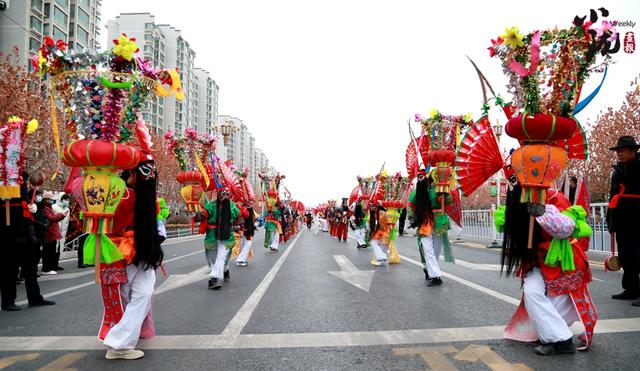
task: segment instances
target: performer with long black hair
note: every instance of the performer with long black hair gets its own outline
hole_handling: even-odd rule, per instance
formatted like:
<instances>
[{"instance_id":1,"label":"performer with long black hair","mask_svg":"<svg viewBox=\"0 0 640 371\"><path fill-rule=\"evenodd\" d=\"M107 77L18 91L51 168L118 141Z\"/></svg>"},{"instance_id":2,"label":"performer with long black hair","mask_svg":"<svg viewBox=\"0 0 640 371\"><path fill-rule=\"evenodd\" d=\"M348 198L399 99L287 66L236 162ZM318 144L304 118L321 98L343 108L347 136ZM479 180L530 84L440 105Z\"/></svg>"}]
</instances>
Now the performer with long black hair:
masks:
<instances>
[{"instance_id":1,"label":"performer with long black hair","mask_svg":"<svg viewBox=\"0 0 640 371\"><path fill-rule=\"evenodd\" d=\"M127 183L126 194L116 210L111 238L125 257L127 282L119 286L124 312L119 322L109 329L103 343L108 346L107 359L136 359L144 356L143 351L134 349L140 337L149 338L155 335L151 312L152 300L156 278L155 270L161 265L164 257L157 227L157 200L156 196L157 174L155 163L151 155L143 154L144 158L134 170L124 172L123 177Z\"/></svg>"},{"instance_id":2,"label":"performer with long black hair","mask_svg":"<svg viewBox=\"0 0 640 371\"><path fill-rule=\"evenodd\" d=\"M571 353L575 351L572 332L569 327L576 321L582 320L586 332L581 336L584 346L580 349L585 349L592 343L593 331L597 318L597 311L588 291L588 285L591 280L591 272L585 251L589 246L587 237L591 235L591 228L586 221L586 212L582 206L572 206L566 197L558 190L549 190L543 214L535 217L531 248L528 247L530 212L530 205L521 201L522 187L516 183L507 194L506 210L496 212L496 226L504 231L503 249L501 261L503 272L508 276L515 274L523 280L523 295L520 306L505 331L505 337L514 340L532 341L531 336L522 333L522 329L532 327L525 324L530 320L535 331L534 338L538 337L543 344L535 348L536 354L545 355Z\"/></svg>"},{"instance_id":3,"label":"performer with long black hair","mask_svg":"<svg viewBox=\"0 0 640 371\"><path fill-rule=\"evenodd\" d=\"M230 198L230 194L227 188L222 188L216 192L215 198L204 205L204 212L196 218L199 220L207 220L206 231L204 242L205 244L205 255L208 264L211 268L208 284L208 288L214 290L219 290L222 286L222 280L226 281L230 281L230 274L228 264L228 258L230 251L235 244L235 238L232 232L232 227L233 221L240 215L240 210Z\"/></svg>"},{"instance_id":4,"label":"performer with long black hair","mask_svg":"<svg viewBox=\"0 0 640 371\"><path fill-rule=\"evenodd\" d=\"M367 245L365 240L366 230L365 214L362 205L361 201L357 201L354 210L352 229L354 232L354 236L356 240L357 245L357 249L366 248Z\"/></svg>"},{"instance_id":5,"label":"performer with long black hair","mask_svg":"<svg viewBox=\"0 0 640 371\"><path fill-rule=\"evenodd\" d=\"M242 230L242 236L240 242L241 251L236 259L236 265L246 267L248 263L249 252L251 251L252 241L254 234L256 229L254 221L254 215L253 208L250 204L246 205L247 214L244 218Z\"/></svg>"}]
</instances>

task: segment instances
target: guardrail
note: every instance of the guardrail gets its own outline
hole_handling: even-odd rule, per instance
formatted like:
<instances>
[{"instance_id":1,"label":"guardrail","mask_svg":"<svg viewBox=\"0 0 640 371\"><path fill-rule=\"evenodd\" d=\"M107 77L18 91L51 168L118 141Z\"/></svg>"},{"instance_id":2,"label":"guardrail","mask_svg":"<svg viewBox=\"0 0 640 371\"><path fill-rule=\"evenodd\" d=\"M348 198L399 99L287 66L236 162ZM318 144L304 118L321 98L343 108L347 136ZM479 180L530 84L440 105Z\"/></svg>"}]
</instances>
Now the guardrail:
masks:
<instances>
[{"instance_id":1,"label":"guardrail","mask_svg":"<svg viewBox=\"0 0 640 371\"><path fill-rule=\"evenodd\" d=\"M498 233L493 224L492 210L463 210L462 215L462 228L450 234L462 238L473 238L485 241L489 243L496 240L500 245L503 238L502 233ZM592 234L590 242L590 250L597 251L611 251L611 239L606 222L607 203L593 203L591 207L588 221L592 228Z\"/></svg>"}]
</instances>

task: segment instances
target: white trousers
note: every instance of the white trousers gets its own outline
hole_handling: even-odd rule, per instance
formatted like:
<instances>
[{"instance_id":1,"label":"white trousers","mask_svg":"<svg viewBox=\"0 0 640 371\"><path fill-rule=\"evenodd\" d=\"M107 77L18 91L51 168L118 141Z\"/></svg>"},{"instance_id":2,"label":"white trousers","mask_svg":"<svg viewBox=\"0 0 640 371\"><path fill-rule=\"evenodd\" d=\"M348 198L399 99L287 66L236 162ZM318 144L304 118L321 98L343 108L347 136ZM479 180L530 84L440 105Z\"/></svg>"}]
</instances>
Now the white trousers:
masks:
<instances>
[{"instance_id":1,"label":"white trousers","mask_svg":"<svg viewBox=\"0 0 640 371\"><path fill-rule=\"evenodd\" d=\"M365 239L366 228L357 228L353 233L358 245L361 246L366 244Z\"/></svg>"},{"instance_id":2,"label":"white trousers","mask_svg":"<svg viewBox=\"0 0 640 371\"><path fill-rule=\"evenodd\" d=\"M252 240L249 240L243 235L240 240L241 250L239 254L236 259L236 262L244 262L248 261L248 255L252 245Z\"/></svg>"},{"instance_id":3,"label":"white trousers","mask_svg":"<svg viewBox=\"0 0 640 371\"><path fill-rule=\"evenodd\" d=\"M211 269L209 277L218 279L223 278L225 262L227 253L227 249L223 241L217 241L217 246L213 249L205 249L205 256L207 260L208 264Z\"/></svg>"},{"instance_id":4,"label":"white trousers","mask_svg":"<svg viewBox=\"0 0 640 371\"><path fill-rule=\"evenodd\" d=\"M144 321L151 309L151 303L156 279L155 270L152 269L144 270L134 264L128 264L126 268L128 279L127 283L120 285L121 300L125 310L119 323L110 329L103 342L108 347L119 350L126 349L134 349L139 339L142 325Z\"/></svg>"},{"instance_id":5,"label":"white trousers","mask_svg":"<svg viewBox=\"0 0 640 371\"><path fill-rule=\"evenodd\" d=\"M549 343L567 340L574 335L569 328L579 317L572 300L569 295L564 295L553 297L547 297L544 280L542 275L540 269L536 267L527 274L524 280L524 303L530 318L536 330L541 341L545 343Z\"/></svg>"},{"instance_id":6,"label":"white trousers","mask_svg":"<svg viewBox=\"0 0 640 371\"><path fill-rule=\"evenodd\" d=\"M387 254L389 247L388 245L381 245L379 240L371 240L371 246L375 257L378 261L387 259Z\"/></svg>"},{"instance_id":7,"label":"white trousers","mask_svg":"<svg viewBox=\"0 0 640 371\"><path fill-rule=\"evenodd\" d=\"M440 269L438 261L442 248L442 237L434 237L433 234L430 236L419 237L423 246L425 257L425 266L429 275L429 277L433 278L437 277L441 277L442 273Z\"/></svg>"},{"instance_id":8,"label":"white trousers","mask_svg":"<svg viewBox=\"0 0 640 371\"><path fill-rule=\"evenodd\" d=\"M321 219L322 226L322 230L323 232L327 232L328 230L328 221L325 219Z\"/></svg>"},{"instance_id":9,"label":"white trousers","mask_svg":"<svg viewBox=\"0 0 640 371\"><path fill-rule=\"evenodd\" d=\"M272 240L270 245L269 246L269 247L274 249L278 249L279 243L279 234L276 229L276 231L273 232L272 236Z\"/></svg>"}]
</instances>

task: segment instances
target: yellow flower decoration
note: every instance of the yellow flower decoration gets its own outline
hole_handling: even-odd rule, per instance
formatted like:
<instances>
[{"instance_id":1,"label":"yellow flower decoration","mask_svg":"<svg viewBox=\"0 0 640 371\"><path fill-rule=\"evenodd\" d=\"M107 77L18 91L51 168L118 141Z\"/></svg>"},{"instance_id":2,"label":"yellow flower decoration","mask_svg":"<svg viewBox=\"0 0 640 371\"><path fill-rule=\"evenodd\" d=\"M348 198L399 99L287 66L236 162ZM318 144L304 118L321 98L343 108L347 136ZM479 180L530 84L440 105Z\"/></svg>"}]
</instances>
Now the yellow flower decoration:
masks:
<instances>
[{"instance_id":1,"label":"yellow flower decoration","mask_svg":"<svg viewBox=\"0 0 640 371\"><path fill-rule=\"evenodd\" d=\"M118 41L114 40L116 44L112 50L113 53L117 56L119 56L128 61L133 60L134 55L139 49L139 48L135 41L135 38L128 38L125 34L119 35Z\"/></svg>"},{"instance_id":2,"label":"yellow flower decoration","mask_svg":"<svg viewBox=\"0 0 640 371\"><path fill-rule=\"evenodd\" d=\"M505 28L505 34L499 36L504 40L504 44L509 45L513 49L520 47L525 45L523 41L524 35L520 34L517 26L509 28Z\"/></svg>"},{"instance_id":3,"label":"yellow flower decoration","mask_svg":"<svg viewBox=\"0 0 640 371\"><path fill-rule=\"evenodd\" d=\"M435 108L431 110L430 114L431 118L435 118L437 117L439 113L437 109L435 109Z\"/></svg>"},{"instance_id":4,"label":"yellow flower decoration","mask_svg":"<svg viewBox=\"0 0 640 371\"><path fill-rule=\"evenodd\" d=\"M27 134L29 135L34 133L37 129L39 125L38 121L36 119L32 119L32 120L28 122L27 127Z\"/></svg>"},{"instance_id":5,"label":"yellow flower decoration","mask_svg":"<svg viewBox=\"0 0 640 371\"><path fill-rule=\"evenodd\" d=\"M9 116L8 123L13 123L22 121L22 119L16 116L11 116L10 118Z\"/></svg>"},{"instance_id":6,"label":"yellow flower decoration","mask_svg":"<svg viewBox=\"0 0 640 371\"><path fill-rule=\"evenodd\" d=\"M466 113L463 117L464 121L467 122L471 122L472 120L472 116L470 112Z\"/></svg>"}]
</instances>

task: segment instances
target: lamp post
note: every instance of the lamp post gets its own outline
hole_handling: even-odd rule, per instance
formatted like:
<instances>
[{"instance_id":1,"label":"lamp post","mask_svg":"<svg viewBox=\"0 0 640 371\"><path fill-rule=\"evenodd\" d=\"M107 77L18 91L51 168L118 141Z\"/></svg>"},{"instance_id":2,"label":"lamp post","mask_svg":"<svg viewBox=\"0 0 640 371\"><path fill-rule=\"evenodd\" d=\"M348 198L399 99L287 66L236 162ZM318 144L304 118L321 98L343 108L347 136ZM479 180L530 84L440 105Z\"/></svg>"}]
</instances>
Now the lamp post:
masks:
<instances>
[{"instance_id":1,"label":"lamp post","mask_svg":"<svg viewBox=\"0 0 640 371\"><path fill-rule=\"evenodd\" d=\"M496 184L496 203L491 205L491 218L493 219L494 214L500 205L500 199L501 181L500 170L494 176L494 180L495 181L491 182ZM502 134L503 127L497 119L496 122L492 127L492 129L495 135L497 140L498 146L500 149L500 138ZM491 244L486 247L490 248L497 248L501 247L498 241L498 233L493 224L490 220L490 225L492 229L493 240Z\"/></svg>"}]
</instances>

